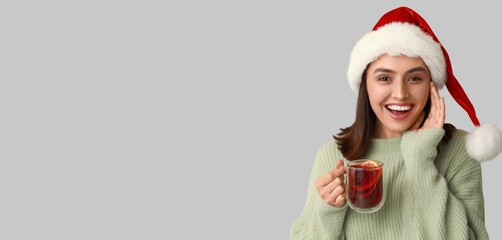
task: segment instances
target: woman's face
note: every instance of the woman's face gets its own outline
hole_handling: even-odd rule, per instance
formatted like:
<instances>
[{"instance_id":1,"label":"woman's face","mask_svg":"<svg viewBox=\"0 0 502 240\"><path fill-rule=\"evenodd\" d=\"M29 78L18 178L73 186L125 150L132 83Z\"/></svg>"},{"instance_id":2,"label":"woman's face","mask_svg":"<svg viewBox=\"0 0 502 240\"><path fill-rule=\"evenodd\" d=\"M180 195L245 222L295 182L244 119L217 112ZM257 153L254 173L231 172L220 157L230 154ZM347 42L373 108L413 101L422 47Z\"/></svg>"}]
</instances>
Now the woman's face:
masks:
<instances>
[{"instance_id":1,"label":"woman's face","mask_svg":"<svg viewBox=\"0 0 502 240\"><path fill-rule=\"evenodd\" d=\"M391 138L401 136L403 132L409 129L416 122L421 120L424 107L425 107L429 97L430 91L430 74L426 65L421 58L413 58L405 56L390 56L385 54L370 64L367 70L367 75L366 84L371 108L375 112L377 119L375 127L375 138Z\"/></svg>"}]
</instances>

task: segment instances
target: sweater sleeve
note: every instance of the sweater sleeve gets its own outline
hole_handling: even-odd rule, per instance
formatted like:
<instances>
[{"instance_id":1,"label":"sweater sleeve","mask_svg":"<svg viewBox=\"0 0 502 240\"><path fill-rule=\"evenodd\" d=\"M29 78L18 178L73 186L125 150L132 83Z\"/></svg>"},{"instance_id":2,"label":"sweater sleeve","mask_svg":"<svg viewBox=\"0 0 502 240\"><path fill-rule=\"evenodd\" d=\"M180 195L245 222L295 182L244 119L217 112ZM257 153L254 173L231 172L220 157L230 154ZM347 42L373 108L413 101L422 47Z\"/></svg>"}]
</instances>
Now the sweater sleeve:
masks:
<instances>
[{"instance_id":1,"label":"sweater sleeve","mask_svg":"<svg viewBox=\"0 0 502 240\"><path fill-rule=\"evenodd\" d=\"M438 145L444 135L444 129L428 129L415 132L406 132L403 136L401 144L405 167L405 176L403 186L403 200L406 208L403 212L403 220L410 222L406 226L405 234L407 239L439 239L443 240L450 239L489 239L484 224L484 203L482 189L481 165L466 153L464 139L458 136L451 139L443 149L438 154Z\"/></svg>"},{"instance_id":2,"label":"sweater sleeve","mask_svg":"<svg viewBox=\"0 0 502 240\"><path fill-rule=\"evenodd\" d=\"M346 211L347 211L347 204L343 207L339 208L329 205L322 200L315 186L317 179L331 170L335 167L337 159L341 159L336 152L336 143L332 142L326 144L318 151L311 174L307 192L307 197L305 205L300 215L293 224L290 230L290 240L340 240L345 239L343 229Z\"/></svg>"}]
</instances>

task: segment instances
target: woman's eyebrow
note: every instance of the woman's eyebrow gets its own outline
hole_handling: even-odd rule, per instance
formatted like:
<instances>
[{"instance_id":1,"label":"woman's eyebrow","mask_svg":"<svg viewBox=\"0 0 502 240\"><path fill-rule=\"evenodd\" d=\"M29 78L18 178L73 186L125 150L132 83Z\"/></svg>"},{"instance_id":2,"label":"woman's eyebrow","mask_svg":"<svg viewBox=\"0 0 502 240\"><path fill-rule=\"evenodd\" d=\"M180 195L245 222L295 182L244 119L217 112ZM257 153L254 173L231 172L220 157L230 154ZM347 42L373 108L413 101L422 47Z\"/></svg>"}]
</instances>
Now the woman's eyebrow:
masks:
<instances>
[{"instance_id":1,"label":"woman's eyebrow","mask_svg":"<svg viewBox=\"0 0 502 240\"><path fill-rule=\"evenodd\" d=\"M406 71L406 73L419 72L426 72L426 69L422 67L417 67L410 69ZM384 68L376 68L373 73L381 72L386 73L394 73L396 72L390 69Z\"/></svg>"},{"instance_id":2,"label":"woman's eyebrow","mask_svg":"<svg viewBox=\"0 0 502 240\"><path fill-rule=\"evenodd\" d=\"M376 68L373 73L381 72L386 73L395 73L393 70L385 68Z\"/></svg>"},{"instance_id":3,"label":"woman's eyebrow","mask_svg":"<svg viewBox=\"0 0 502 240\"><path fill-rule=\"evenodd\" d=\"M421 67L416 67L411 69L407 71L406 72L406 73L419 72L427 72L425 68Z\"/></svg>"}]
</instances>

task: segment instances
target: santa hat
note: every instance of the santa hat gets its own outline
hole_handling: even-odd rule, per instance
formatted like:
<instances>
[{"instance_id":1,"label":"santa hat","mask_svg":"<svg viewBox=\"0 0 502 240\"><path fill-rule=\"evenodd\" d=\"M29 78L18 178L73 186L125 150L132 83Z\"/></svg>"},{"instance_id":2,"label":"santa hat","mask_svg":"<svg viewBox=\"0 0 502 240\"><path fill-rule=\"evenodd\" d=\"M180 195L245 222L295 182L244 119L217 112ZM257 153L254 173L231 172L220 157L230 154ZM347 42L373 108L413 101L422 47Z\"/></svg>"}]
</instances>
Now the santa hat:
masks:
<instances>
[{"instance_id":1,"label":"santa hat","mask_svg":"<svg viewBox=\"0 0 502 240\"><path fill-rule=\"evenodd\" d=\"M452 96L456 101L467 113L476 128L466 136L466 147L468 152L471 156L479 161L489 160L495 158L502 150L502 133L496 126L489 124L480 125L473 106L469 99L454 75L452 69L451 63L447 52L424 19L412 9L405 7L399 7L384 14L371 31L362 37L356 44L351 53L347 76L351 87L353 91L358 92L362 75L368 64L372 62L383 54L388 54L392 56L401 55L412 57L420 57L428 67L430 71L431 77L438 89L440 89L445 85Z\"/></svg>"}]
</instances>

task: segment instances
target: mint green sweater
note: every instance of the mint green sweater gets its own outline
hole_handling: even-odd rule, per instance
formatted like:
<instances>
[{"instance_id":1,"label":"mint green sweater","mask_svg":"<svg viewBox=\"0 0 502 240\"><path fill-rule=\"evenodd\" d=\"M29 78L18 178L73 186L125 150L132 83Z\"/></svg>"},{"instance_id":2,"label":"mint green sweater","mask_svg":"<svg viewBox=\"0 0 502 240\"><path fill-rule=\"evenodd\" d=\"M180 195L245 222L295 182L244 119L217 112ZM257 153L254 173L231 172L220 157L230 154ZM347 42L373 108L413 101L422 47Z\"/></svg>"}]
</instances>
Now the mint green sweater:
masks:
<instances>
[{"instance_id":1,"label":"mint green sweater","mask_svg":"<svg viewBox=\"0 0 502 240\"><path fill-rule=\"evenodd\" d=\"M429 129L416 132L405 132L400 138L384 139L373 139L366 157L384 162L384 183L386 194L386 204L376 213L358 213L346 206L339 208L326 204L320 196L315 187L316 180L334 168L337 159L344 159L334 140L327 143L318 151L312 171L304 209L291 227L290 240L303 239L320 240L355 239L390 240L394 239L405 240L422 239L426 240L441 239L489 239L484 222L484 202L482 188L481 165L466 153L464 136L467 132L457 129L446 146L442 144L438 152L437 147L445 133L443 129Z\"/></svg>"}]
</instances>

